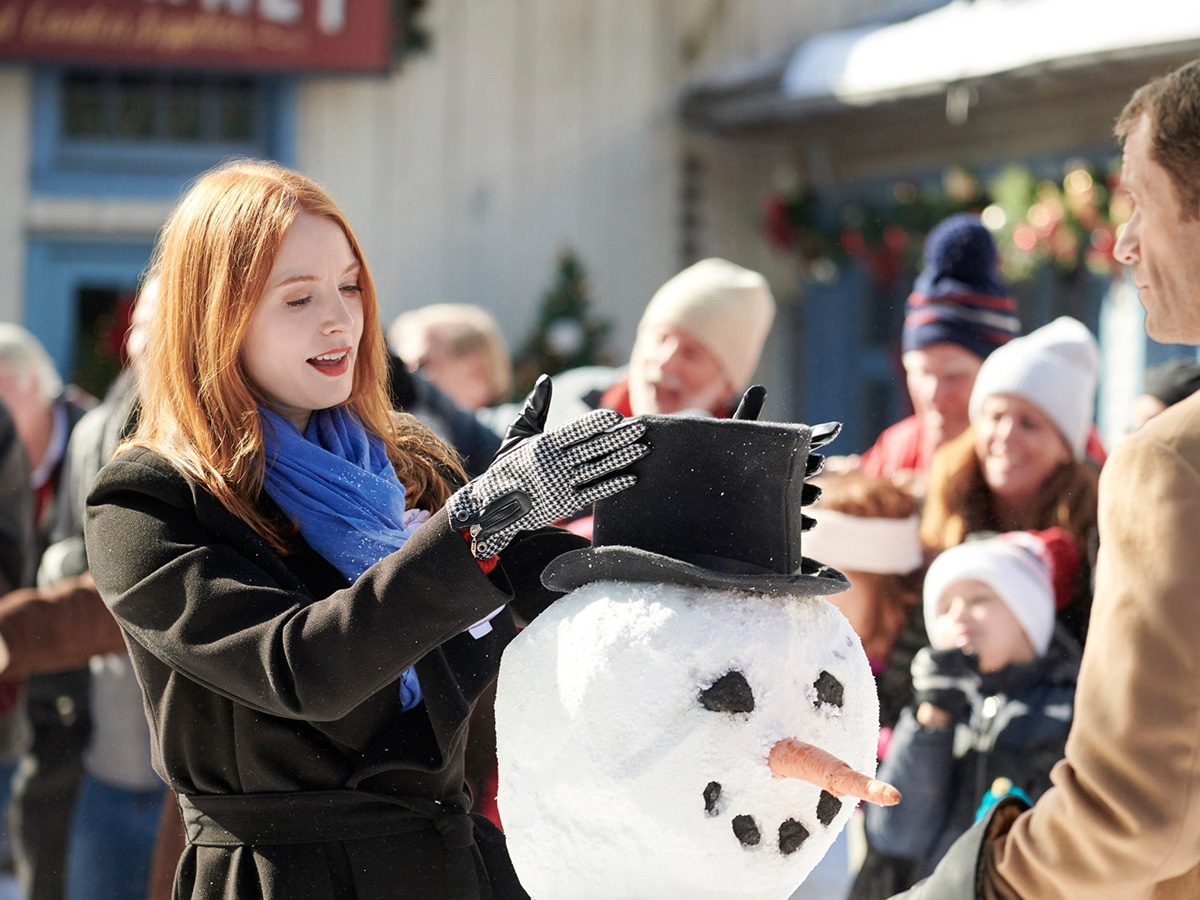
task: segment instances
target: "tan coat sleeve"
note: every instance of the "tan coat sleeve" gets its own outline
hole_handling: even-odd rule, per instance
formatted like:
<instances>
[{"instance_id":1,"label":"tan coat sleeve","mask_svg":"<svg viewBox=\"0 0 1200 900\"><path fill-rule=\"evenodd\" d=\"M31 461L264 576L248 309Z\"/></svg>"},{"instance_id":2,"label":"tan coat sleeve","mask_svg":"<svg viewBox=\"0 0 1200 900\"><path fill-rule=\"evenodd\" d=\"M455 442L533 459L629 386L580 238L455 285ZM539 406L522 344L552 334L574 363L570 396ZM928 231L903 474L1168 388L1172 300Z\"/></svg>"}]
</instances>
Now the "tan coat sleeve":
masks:
<instances>
[{"instance_id":1,"label":"tan coat sleeve","mask_svg":"<svg viewBox=\"0 0 1200 900\"><path fill-rule=\"evenodd\" d=\"M118 625L104 604L89 574L66 579L46 589L20 589L0 597L0 680L16 680L34 674L68 670L86 666L91 656L127 651Z\"/></svg>"},{"instance_id":2,"label":"tan coat sleeve","mask_svg":"<svg viewBox=\"0 0 1200 900\"><path fill-rule=\"evenodd\" d=\"M985 896L989 900L1052 900L1086 897L1090 900L1200 897L1197 866L1200 861L1200 471L1200 433L1193 434L1179 415L1160 427L1143 429L1117 448L1101 476L1100 549L1090 629L1075 703L1075 717L1064 759L1052 772L1053 788L984 853Z\"/></svg>"}]
</instances>

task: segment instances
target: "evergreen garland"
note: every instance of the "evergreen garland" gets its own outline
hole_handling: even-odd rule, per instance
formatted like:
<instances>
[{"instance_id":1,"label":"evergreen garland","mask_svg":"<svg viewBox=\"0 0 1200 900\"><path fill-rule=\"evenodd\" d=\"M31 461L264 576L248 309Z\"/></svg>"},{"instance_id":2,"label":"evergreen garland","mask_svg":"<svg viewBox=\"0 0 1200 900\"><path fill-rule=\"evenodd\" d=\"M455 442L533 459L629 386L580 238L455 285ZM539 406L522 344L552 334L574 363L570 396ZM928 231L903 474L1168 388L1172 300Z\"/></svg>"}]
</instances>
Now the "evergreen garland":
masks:
<instances>
[{"instance_id":1,"label":"evergreen garland","mask_svg":"<svg viewBox=\"0 0 1200 900\"><path fill-rule=\"evenodd\" d=\"M1113 273L1120 267L1112 257L1118 227L1129 217L1129 200L1118 192L1118 159L1103 167L1077 160L1067 164L1062 180L1038 179L1024 166L1009 166L985 183L964 167L947 169L938 187L921 189L909 182L896 182L888 199L872 203L848 203L833 211L823 205L811 191L771 194L764 203L763 228L767 239L778 251L797 254L807 277L832 282L839 267L854 259L867 265L882 286L889 286L903 270L917 268L925 236L936 223L957 212L976 212L997 239L1002 275L1011 282L1025 282L1042 264L1053 263L1066 275L1085 268L1102 273Z\"/></svg>"}]
</instances>

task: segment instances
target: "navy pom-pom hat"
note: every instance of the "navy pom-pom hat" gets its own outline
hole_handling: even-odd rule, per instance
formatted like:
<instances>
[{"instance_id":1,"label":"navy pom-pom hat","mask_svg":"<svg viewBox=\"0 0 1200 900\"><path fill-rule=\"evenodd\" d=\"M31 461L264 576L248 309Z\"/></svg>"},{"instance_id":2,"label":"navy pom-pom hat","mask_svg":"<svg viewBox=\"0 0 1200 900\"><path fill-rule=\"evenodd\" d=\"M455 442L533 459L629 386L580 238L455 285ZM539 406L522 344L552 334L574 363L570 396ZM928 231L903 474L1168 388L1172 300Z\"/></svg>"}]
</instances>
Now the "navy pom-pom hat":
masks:
<instances>
[{"instance_id":1,"label":"navy pom-pom hat","mask_svg":"<svg viewBox=\"0 0 1200 900\"><path fill-rule=\"evenodd\" d=\"M994 350L1021 333L1015 298L997 274L998 253L993 238L977 215L958 214L942 221L929 232L924 249L924 266L907 301L902 336L902 352L918 350L936 343L956 344L984 359Z\"/></svg>"}]
</instances>

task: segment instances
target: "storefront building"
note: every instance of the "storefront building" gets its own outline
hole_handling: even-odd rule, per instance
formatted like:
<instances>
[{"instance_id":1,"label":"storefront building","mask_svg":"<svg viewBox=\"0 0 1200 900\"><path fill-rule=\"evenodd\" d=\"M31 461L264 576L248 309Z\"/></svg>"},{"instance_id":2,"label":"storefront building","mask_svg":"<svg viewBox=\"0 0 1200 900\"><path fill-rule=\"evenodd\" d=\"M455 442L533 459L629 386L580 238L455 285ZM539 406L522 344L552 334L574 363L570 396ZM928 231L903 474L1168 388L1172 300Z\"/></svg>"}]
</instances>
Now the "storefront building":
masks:
<instances>
[{"instance_id":1,"label":"storefront building","mask_svg":"<svg viewBox=\"0 0 1200 900\"><path fill-rule=\"evenodd\" d=\"M113 330L120 328L151 255L154 238L174 202L195 175L231 156L249 156L295 163L298 74L308 71L383 72L391 63L390 5L382 0L227 0L88 0L8 0L0 9L0 141L0 182L8 188L0 217L0 318L24 323L45 345L63 372L89 389L100 390L115 367Z\"/></svg>"},{"instance_id":2,"label":"storefront building","mask_svg":"<svg viewBox=\"0 0 1200 900\"><path fill-rule=\"evenodd\" d=\"M898 346L904 298L912 283L922 223L931 224L938 209L986 208L1003 252L1027 243L1030 253L1008 252L1008 257L1030 263L1011 277L1026 331L1066 313L1082 320L1100 337L1104 364L1097 419L1110 444L1125 431L1144 368L1173 355L1195 355L1194 349L1161 346L1143 337L1140 306L1126 274L1111 261L1111 246L1121 219L1119 194L1113 194L1120 155L1111 131L1118 113L1137 86L1200 55L1200 10L1166 0L1144 0L1132 16L1126 4L1080 0L952 0L903 17L879 17L859 25L808 35L789 52L692 82L681 100L681 118L715 158L772 158L775 184L757 181L758 196L775 202L776 226L798 228L799 234L772 232L770 207L763 210L764 236L805 270L791 311L796 415L811 421L845 419L841 451L864 451L883 427L907 414L907 397L899 367ZM811 249L823 237L834 239L833 252ZM1023 205L1011 196L1015 185L1028 195Z\"/></svg>"}]
</instances>

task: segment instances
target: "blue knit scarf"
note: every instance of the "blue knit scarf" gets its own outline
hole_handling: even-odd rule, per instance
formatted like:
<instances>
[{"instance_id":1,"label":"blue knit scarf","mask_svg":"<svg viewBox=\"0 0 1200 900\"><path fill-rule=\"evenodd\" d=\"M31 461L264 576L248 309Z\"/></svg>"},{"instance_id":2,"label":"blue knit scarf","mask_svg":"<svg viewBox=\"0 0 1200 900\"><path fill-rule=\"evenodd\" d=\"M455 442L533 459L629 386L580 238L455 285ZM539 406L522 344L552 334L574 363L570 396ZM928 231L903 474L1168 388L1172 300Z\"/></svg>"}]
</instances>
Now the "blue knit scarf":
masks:
<instances>
[{"instance_id":1,"label":"blue knit scarf","mask_svg":"<svg viewBox=\"0 0 1200 900\"><path fill-rule=\"evenodd\" d=\"M260 404L267 467L264 486L269 496L298 528L305 541L352 583L369 567L402 546L412 531L405 528L405 489L396 476L381 438L368 432L354 413L343 407L314 411L303 436L295 425ZM421 701L421 690L414 667L402 673L400 689L401 708L406 711Z\"/></svg>"}]
</instances>

